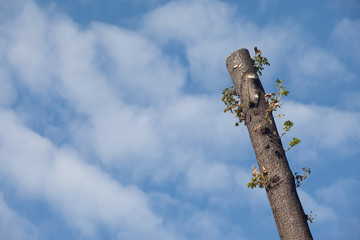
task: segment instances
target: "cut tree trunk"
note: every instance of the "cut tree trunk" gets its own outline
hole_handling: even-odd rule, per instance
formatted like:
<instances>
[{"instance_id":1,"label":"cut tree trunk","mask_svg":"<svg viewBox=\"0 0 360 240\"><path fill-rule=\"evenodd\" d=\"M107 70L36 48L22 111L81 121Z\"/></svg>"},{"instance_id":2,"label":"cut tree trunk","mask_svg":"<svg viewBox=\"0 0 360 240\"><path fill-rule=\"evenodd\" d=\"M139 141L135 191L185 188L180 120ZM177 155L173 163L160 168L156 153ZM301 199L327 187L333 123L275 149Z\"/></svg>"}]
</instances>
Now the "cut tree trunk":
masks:
<instances>
[{"instance_id":1,"label":"cut tree trunk","mask_svg":"<svg viewBox=\"0 0 360 240\"><path fill-rule=\"evenodd\" d=\"M307 216L304 212L296 190L295 180L288 163L282 143L279 135L271 111L265 120L268 104L264 96L265 92L254 67L247 49L240 49L229 56L226 61L227 68L237 92L243 105L243 112L245 120L245 124L248 130L258 163L260 172L264 167L267 171L266 176L266 192L281 240L304 240L313 239L307 221Z\"/></svg>"}]
</instances>

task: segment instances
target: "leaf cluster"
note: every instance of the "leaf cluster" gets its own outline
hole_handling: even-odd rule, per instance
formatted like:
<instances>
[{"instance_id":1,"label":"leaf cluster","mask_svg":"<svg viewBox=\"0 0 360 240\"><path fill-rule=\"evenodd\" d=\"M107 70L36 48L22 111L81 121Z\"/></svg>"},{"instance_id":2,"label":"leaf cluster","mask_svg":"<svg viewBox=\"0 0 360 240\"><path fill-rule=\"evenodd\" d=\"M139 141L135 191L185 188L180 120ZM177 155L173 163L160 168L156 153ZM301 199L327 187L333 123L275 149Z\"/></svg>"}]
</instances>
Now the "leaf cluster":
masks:
<instances>
[{"instance_id":1,"label":"leaf cluster","mask_svg":"<svg viewBox=\"0 0 360 240\"><path fill-rule=\"evenodd\" d=\"M306 167L304 167L303 169L302 167L303 173L302 175L297 172L295 172L294 177L295 175L296 187L300 187L301 185L307 177L307 176L311 174L311 172L310 168Z\"/></svg>"},{"instance_id":2,"label":"leaf cluster","mask_svg":"<svg viewBox=\"0 0 360 240\"><path fill-rule=\"evenodd\" d=\"M267 58L262 56L261 50L259 49L255 46L254 48L255 54L255 56L251 59L253 63L253 65L256 71L261 76L262 76L262 72L264 69L264 67L262 66L266 65L270 66L270 63L269 63Z\"/></svg>"},{"instance_id":3,"label":"leaf cluster","mask_svg":"<svg viewBox=\"0 0 360 240\"><path fill-rule=\"evenodd\" d=\"M310 214L305 215L307 216L307 220L311 222L309 223L313 223L313 221L316 217L318 215L315 214L314 216L311 210L310 213Z\"/></svg>"},{"instance_id":4,"label":"leaf cluster","mask_svg":"<svg viewBox=\"0 0 360 240\"><path fill-rule=\"evenodd\" d=\"M280 108L282 104L280 101L281 101L282 96L287 96L289 93L289 91L285 89L285 88L282 84L284 80L281 80L277 79L275 85L278 91L279 92L274 93L270 93L265 95L265 99L266 99L268 103L267 115L268 117L268 113L272 112L277 110L277 108Z\"/></svg>"},{"instance_id":5,"label":"leaf cluster","mask_svg":"<svg viewBox=\"0 0 360 240\"><path fill-rule=\"evenodd\" d=\"M301 142L301 140L297 138L292 138L294 139L290 142L289 143L289 148L284 151L287 151L291 149L291 148L297 145Z\"/></svg>"},{"instance_id":6,"label":"leaf cluster","mask_svg":"<svg viewBox=\"0 0 360 240\"><path fill-rule=\"evenodd\" d=\"M263 167L261 173L259 173L258 169L253 166L252 167L253 169L251 181L247 184L247 187L252 189L257 187L258 186L259 188L263 188L268 186L265 176L267 174L267 170Z\"/></svg>"},{"instance_id":7,"label":"leaf cluster","mask_svg":"<svg viewBox=\"0 0 360 240\"><path fill-rule=\"evenodd\" d=\"M270 93L265 95L265 99L266 99L268 103L268 107L265 119L266 118L268 117L269 113L277 110L277 108L280 108L283 103L280 102L282 97L283 96L287 96L289 93L282 84L284 80L281 80L277 79L275 85L277 88L278 92L276 93ZM280 137L283 137L294 125L293 121L288 120L284 122L283 132ZM290 143L289 141L289 146L290 147L285 150L286 151L290 150L293 147L297 145L301 142L301 140L297 138L292 138L294 139ZM284 115L280 114L279 116L281 119Z\"/></svg>"},{"instance_id":8,"label":"leaf cluster","mask_svg":"<svg viewBox=\"0 0 360 240\"><path fill-rule=\"evenodd\" d=\"M239 126L239 123L243 122L245 120L243 114L243 106L240 102L240 98L235 89L234 86L232 86L229 88L224 89L222 93L223 95L222 100L226 106L226 107L224 110L224 112L230 111L233 115L233 116L237 118L238 120L235 124L235 126Z\"/></svg>"},{"instance_id":9,"label":"leaf cluster","mask_svg":"<svg viewBox=\"0 0 360 240\"><path fill-rule=\"evenodd\" d=\"M292 121L288 120L286 121L285 121L283 125L285 126L283 128L284 132L282 135L282 136L292 128L294 124Z\"/></svg>"}]
</instances>

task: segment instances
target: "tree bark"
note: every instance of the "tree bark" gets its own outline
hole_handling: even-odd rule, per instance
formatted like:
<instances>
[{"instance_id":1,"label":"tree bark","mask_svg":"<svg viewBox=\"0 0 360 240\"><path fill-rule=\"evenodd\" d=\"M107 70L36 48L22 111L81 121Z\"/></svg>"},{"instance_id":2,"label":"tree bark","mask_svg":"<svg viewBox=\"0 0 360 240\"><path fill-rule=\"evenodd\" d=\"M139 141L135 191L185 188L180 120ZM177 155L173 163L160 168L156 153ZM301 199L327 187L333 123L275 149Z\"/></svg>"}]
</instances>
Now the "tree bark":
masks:
<instances>
[{"instance_id":1,"label":"tree bark","mask_svg":"<svg viewBox=\"0 0 360 240\"><path fill-rule=\"evenodd\" d=\"M304 240L313 239L307 221L307 217L303 209L296 190L295 181L286 157L284 149L271 112L265 120L268 104L265 98L265 92L254 67L247 49L240 49L229 56L226 61L227 68L237 92L243 105L243 112L245 120L259 167L260 173L263 167L267 170L266 176L266 192L281 240Z\"/></svg>"}]
</instances>

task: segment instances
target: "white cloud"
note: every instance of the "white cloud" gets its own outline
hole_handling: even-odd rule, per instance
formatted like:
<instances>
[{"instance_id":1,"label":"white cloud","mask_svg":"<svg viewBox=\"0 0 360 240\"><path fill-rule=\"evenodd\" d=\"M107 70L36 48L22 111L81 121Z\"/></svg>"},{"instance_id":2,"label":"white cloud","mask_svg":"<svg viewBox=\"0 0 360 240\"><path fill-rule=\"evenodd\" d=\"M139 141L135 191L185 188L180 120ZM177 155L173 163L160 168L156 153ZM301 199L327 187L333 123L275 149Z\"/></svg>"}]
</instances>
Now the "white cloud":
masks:
<instances>
[{"instance_id":1,"label":"white cloud","mask_svg":"<svg viewBox=\"0 0 360 240\"><path fill-rule=\"evenodd\" d=\"M355 178L343 178L339 176L335 176L336 180L334 182L330 183L332 179L331 178L327 181L329 186L318 188L315 195L319 202L332 206L338 217L334 220L335 224L333 226L330 231L332 236L337 239L343 239L358 238L360 235L360 229L359 227L360 219L358 203L360 200L360 193L359 188L355 187L359 184L359 180ZM346 227L346 231L343 231L343 223Z\"/></svg>"},{"instance_id":2,"label":"white cloud","mask_svg":"<svg viewBox=\"0 0 360 240\"><path fill-rule=\"evenodd\" d=\"M194 235L199 239L206 239L213 240L221 238L222 235L220 231L218 226L220 221L217 217L207 212L200 212L191 217L187 223L187 229L190 234Z\"/></svg>"},{"instance_id":3,"label":"white cloud","mask_svg":"<svg viewBox=\"0 0 360 240\"><path fill-rule=\"evenodd\" d=\"M307 87L322 84L330 77L337 77L341 79L354 80L354 74L334 55L319 48L312 47L306 38L304 31L298 23L286 22L280 25L267 25L262 28L246 21L240 17L235 15L235 11L226 4L215 1L183 1L181 2L171 2L153 11L146 16L144 22L144 33L157 41L164 46L175 46L179 43L185 47L185 55L189 65L191 81L202 90L213 92L225 85L226 79L230 80L225 68L225 59L230 53L238 48L248 48L253 55L253 46L259 46L272 65L270 72L271 78L278 77L273 73L286 70L291 71L291 77L297 85L301 79L303 92Z\"/></svg>"},{"instance_id":4,"label":"white cloud","mask_svg":"<svg viewBox=\"0 0 360 240\"><path fill-rule=\"evenodd\" d=\"M62 16L48 17L30 1L24 7L15 29L9 27L5 29L14 41L7 42L9 48L8 55L14 71L22 73L21 83L33 90L34 96L45 93L49 96L44 99L54 111L59 111L60 116L71 115L64 120L63 127L67 128L68 139L75 142L77 148L96 155L105 164L144 178L150 174L154 176L159 172L164 176L169 172L179 171L173 168L183 164L182 171L187 171L186 163L180 163L184 152L183 148L192 149L204 144L211 147L224 148L224 152L236 145L233 140L237 135L225 121L231 118L222 113L220 95L208 96L186 96L180 94L184 81L184 70L180 63L163 54L157 45L139 34L113 26L95 23L86 29L81 29L70 20ZM24 19L33 18L41 28L36 30L36 25L30 28ZM32 28L36 37L28 39L21 34L23 27L32 34ZM57 106L58 101L64 101L70 108L63 111ZM30 113L24 114L34 122L38 121L41 117ZM35 61L31 58L32 52L41 46L44 51L36 51ZM40 127L51 129L47 124L57 124L46 122ZM170 163L164 158L164 154L170 154ZM32 66L29 71L23 68L24 65ZM49 113L41 112L45 117ZM240 138L236 142L243 144ZM19 51L17 46L22 46Z\"/></svg>"},{"instance_id":5,"label":"white cloud","mask_svg":"<svg viewBox=\"0 0 360 240\"><path fill-rule=\"evenodd\" d=\"M238 202L244 206L250 206L252 211L255 212L261 212L261 214L264 214L264 211L268 210L269 206L268 201L265 190L263 189L258 188L252 189L247 187L247 184L250 182L251 178L252 171L251 167L247 169L246 168L242 168L236 169L235 175L234 175L236 183L241 190L241 200L242 201ZM253 165L256 165L255 161Z\"/></svg>"},{"instance_id":6,"label":"white cloud","mask_svg":"<svg viewBox=\"0 0 360 240\"><path fill-rule=\"evenodd\" d=\"M111 106L115 102L116 104L116 99L113 95L111 90L107 84L105 78L97 69L93 62L95 58L95 37L93 31L78 31L76 27L72 22L64 20L55 23L53 27L54 31L54 37L52 40L56 47L56 64L50 64L50 67L54 68L56 72L60 86L59 93L76 107L79 112L89 115L98 113L106 103Z\"/></svg>"},{"instance_id":7,"label":"white cloud","mask_svg":"<svg viewBox=\"0 0 360 240\"><path fill-rule=\"evenodd\" d=\"M9 71L0 67L0 84L2 87L2 93L0 96L0 106L8 106L12 104L15 101L16 97L16 92L12 83L10 79L10 75ZM3 52L0 48L0 54L2 55Z\"/></svg>"},{"instance_id":8,"label":"white cloud","mask_svg":"<svg viewBox=\"0 0 360 240\"><path fill-rule=\"evenodd\" d=\"M15 67L14 71L29 88L34 91L41 92L47 91L51 84L48 80L52 73L51 68L45 68L44 66L49 64L53 61L51 47L48 42L50 32L48 26L46 16L35 4L30 1L26 1L21 10L22 13L10 24L3 26L2 29L9 35L6 44L8 50L6 54L10 64Z\"/></svg>"},{"instance_id":9,"label":"white cloud","mask_svg":"<svg viewBox=\"0 0 360 240\"><path fill-rule=\"evenodd\" d=\"M151 236L155 239L171 238L163 228L161 219L154 215L148 205L146 195L134 186L123 186L113 180L99 169L82 162L75 152L65 149L57 149L47 140L21 125L13 113L1 110L1 139L1 176L5 177L10 185L14 186L18 191L28 193L34 199L46 199L55 211L59 211L68 222L78 227L85 236L91 237L99 224L104 224L112 233L122 237L142 238ZM16 150L21 146L21 151Z\"/></svg>"},{"instance_id":10,"label":"white cloud","mask_svg":"<svg viewBox=\"0 0 360 240\"><path fill-rule=\"evenodd\" d=\"M226 165L219 163L203 163L197 160L194 164L193 162L187 172L188 183L191 189L197 190L201 192L224 191L228 190L232 187L231 180L231 176L228 170Z\"/></svg>"},{"instance_id":11,"label":"white cloud","mask_svg":"<svg viewBox=\"0 0 360 240\"><path fill-rule=\"evenodd\" d=\"M223 69L225 72L225 59L230 50L228 45L229 41L223 36L230 35L229 16L231 16L231 11L226 4L215 1L185 1L181 2L171 2L153 11L146 16L144 20L144 33L157 40L163 45L167 45L172 46L174 42L184 45L186 57L190 64L190 73L193 81L205 89L211 90L224 84L225 79L216 69ZM202 82L204 78L206 81Z\"/></svg>"},{"instance_id":12,"label":"white cloud","mask_svg":"<svg viewBox=\"0 0 360 240\"><path fill-rule=\"evenodd\" d=\"M337 11L341 13L345 13L345 15L351 15L355 17L356 17L360 16L358 14L360 10L360 4L358 0L333 0L328 2L328 4Z\"/></svg>"},{"instance_id":13,"label":"white cloud","mask_svg":"<svg viewBox=\"0 0 360 240\"><path fill-rule=\"evenodd\" d=\"M276 120L279 122L278 127L280 129L283 121L290 119L294 122L294 126L290 132L284 138L284 144L286 147L289 137L299 137L302 141L300 146L303 150L299 154L303 156L299 159L316 160L316 155L320 149L325 149L328 151L333 151L350 154L358 151L356 143L360 143L360 138L357 129L359 130L360 114L356 112L352 112L344 111L329 107L312 104L309 105L292 102L286 102L280 111L286 115L282 120ZM311 153L315 150L314 154Z\"/></svg>"},{"instance_id":14,"label":"white cloud","mask_svg":"<svg viewBox=\"0 0 360 240\"><path fill-rule=\"evenodd\" d=\"M31 239L37 239L36 229L34 225L33 225L27 220L20 216L10 208L4 200L2 195L0 193L0 239L24 240Z\"/></svg>"},{"instance_id":15,"label":"white cloud","mask_svg":"<svg viewBox=\"0 0 360 240\"><path fill-rule=\"evenodd\" d=\"M308 51L304 52L302 56L295 63L297 72L309 77L311 77L311 81L305 82L309 85L313 85L310 83L315 83L320 80L324 79L323 76L334 76L339 78L343 81L350 80L353 76L349 73L346 74L345 66L337 59L333 56L324 51L317 49L309 49Z\"/></svg>"},{"instance_id":16,"label":"white cloud","mask_svg":"<svg viewBox=\"0 0 360 240\"><path fill-rule=\"evenodd\" d=\"M226 199L217 202L226 203L228 195L223 193L233 187L234 176L241 190L240 204L262 212L268 206L264 191L247 190L246 185L250 178L251 168L246 171L236 165L242 165L252 154L249 138L245 127L235 128L233 116L224 114L220 96L221 87L231 84L225 66L225 57L238 47L254 47L249 43L261 46L266 55L274 58L274 71L283 68L279 64L280 60L295 48L300 48L292 56L305 61L299 61L299 69L320 77L328 67L339 66L338 58L323 65L324 59L332 58L331 54L312 47L310 52L303 52L307 43L300 44L306 38L296 25L289 23L277 27L269 25L262 28L237 18L229 5L216 1L194 1L172 2L150 13L144 19L144 26L138 32L100 23L93 23L83 29L64 16L49 16L30 1L23 5L15 22L2 25L1 29L9 38L1 38L0 43L4 43L0 72L1 80L9 88L1 104L8 105L18 100L20 107L13 112L2 110L0 119L1 159L0 175L16 188L21 196L44 200L72 226L76 226L87 236L93 235L98 226L105 227L114 235L125 238L142 239L151 235L154 239L171 238L167 230L170 225L175 229L173 219L164 225L162 217L154 214L148 204L148 196L134 185L171 188L164 208L171 206L181 207L192 205L181 198L190 194L206 192ZM305 135L303 139L313 143L314 156L320 152L317 146L328 149L339 146L355 151L347 141L360 141L356 131L360 118L358 114L320 106L290 103L284 105L285 113L295 121L294 131ZM198 224L197 236L202 236L207 239L220 238L219 218L211 213L195 213L199 210L191 206L191 216L183 219L181 223L190 222L186 231L191 234L194 225ZM50 113L45 106L65 117L58 131L66 135L64 142L69 148L56 146L42 130L48 130L61 120L43 121ZM164 50L175 42L183 45L190 70L185 69L185 64ZM12 87L15 82L42 109L39 114L25 108L26 104ZM199 89L218 93L211 95L186 95L188 81L199 85ZM39 134L24 125L29 125L22 111L28 111L26 115L40 126ZM131 185L123 185L108 176L107 170ZM89 165L93 161L100 161L105 170ZM38 94L47 96L39 101ZM181 196L174 201L172 194ZM319 207L309 199L312 206ZM60 108L63 103L69 108ZM188 70L191 77L186 79ZM310 64L305 59L313 59Z\"/></svg>"},{"instance_id":17,"label":"white cloud","mask_svg":"<svg viewBox=\"0 0 360 240\"><path fill-rule=\"evenodd\" d=\"M167 101L177 96L179 89L183 84L185 80L185 71L177 61L163 54L155 44L137 33L111 26L100 24L93 24L94 33L97 37L102 50L101 54L107 56L109 65L113 64L115 67L110 69L114 75L109 78L110 83L116 90L115 94L120 97L129 101L146 105L152 103Z\"/></svg>"},{"instance_id":18,"label":"white cloud","mask_svg":"<svg viewBox=\"0 0 360 240\"><path fill-rule=\"evenodd\" d=\"M319 189L318 189L316 193L317 197L323 199L325 202L330 203L334 203L338 205L342 205L345 207L349 207L348 204L357 202L356 203L360 201L360 191L356 188L353 187L359 185L359 181L354 179L338 179L333 185ZM352 192L353 198L349 199L348 197ZM358 207L356 206L351 206L356 208ZM354 199L355 196L356 199Z\"/></svg>"},{"instance_id":19,"label":"white cloud","mask_svg":"<svg viewBox=\"0 0 360 240\"><path fill-rule=\"evenodd\" d=\"M336 25L332 35L332 41L336 42L338 46L340 46L342 50L343 53L338 53L341 55L349 56L350 58L359 63L360 61L359 54L360 56L360 44L358 40L359 38L360 40L360 34L358 30L359 28L360 30L360 20L351 20L347 18L344 18Z\"/></svg>"},{"instance_id":20,"label":"white cloud","mask_svg":"<svg viewBox=\"0 0 360 240\"><path fill-rule=\"evenodd\" d=\"M265 12L269 6L270 5L278 4L279 1L277 0L273 1L265 0L260 0L259 3L259 11L261 12Z\"/></svg>"},{"instance_id":21,"label":"white cloud","mask_svg":"<svg viewBox=\"0 0 360 240\"><path fill-rule=\"evenodd\" d=\"M204 36L207 37L211 36L218 37L229 31L225 26L228 19L227 16L231 11L226 4L215 1L185 1L181 2L171 2L163 6L156 9L146 16L144 22L146 31L151 31L153 36L160 40L164 41L179 40L189 42L196 42L201 40Z\"/></svg>"},{"instance_id":22,"label":"white cloud","mask_svg":"<svg viewBox=\"0 0 360 240\"><path fill-rule=\"evenodd\" d=\"M329 94L337 94L336 92L340 87L343 93L349 89L342 86L349 86L356 83L356 73L338 57L334 54L321 48L313 47L311 45L303 43L299 43L296 49L294 49L294 53L287 54L287 56L282 61L287 63L286 67L287 67L290 75L288 84L285 84L291 89L296 90L296 94L308 102L312 99L319 102L321 101L325 105L327 100L329 105L339 104L341 106L343 99L340 97L338 102L333 102ZM277 76L278 78L282 78L281 76ZM324 90L320 93L320 89Z\"/></svg>"},{"instance_id":23,"label":"white cloud","mask_svg":"<svg viewBox=\"0 0 360 240\"><path fill-rule=\"evenodd\" d=\"M298 193L302 203L305 213L309 215L312 213L313 218L316 214L316 220L314 221L322 223L323 222L327 222L336 220L337 216L332 208L323 204L319 203L310 195L304 191L298 189Z\"/></svg>"}]
</instances>

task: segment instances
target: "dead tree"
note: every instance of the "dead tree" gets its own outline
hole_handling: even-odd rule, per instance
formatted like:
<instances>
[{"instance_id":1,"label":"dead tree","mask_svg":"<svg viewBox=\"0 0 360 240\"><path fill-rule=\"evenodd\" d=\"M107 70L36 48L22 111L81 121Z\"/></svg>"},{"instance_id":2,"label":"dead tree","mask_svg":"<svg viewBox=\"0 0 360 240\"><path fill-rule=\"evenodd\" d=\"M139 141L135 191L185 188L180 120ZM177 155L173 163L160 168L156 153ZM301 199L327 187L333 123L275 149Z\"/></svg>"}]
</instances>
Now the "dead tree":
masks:
<instances>
[{"instance_id":1,"label":"dead tree","mask_svg":"<svg viewBox=\"0 0 360 240\"><path fill-rule=\"evenodd\" d=\"M307 221L307 215L305 214L297 193L294 176L289 166L281 140L271 111L269 113L269 105L265 97L265 93L247 49L240 49L229 56L226 61L227 68L241 101L244 120L247 127L260 170L265 168L266 172L265 179L266 177L265 187L267 195L273 214L281 240L306 240L313 239Z\"/></svg>"}]
</instances>

